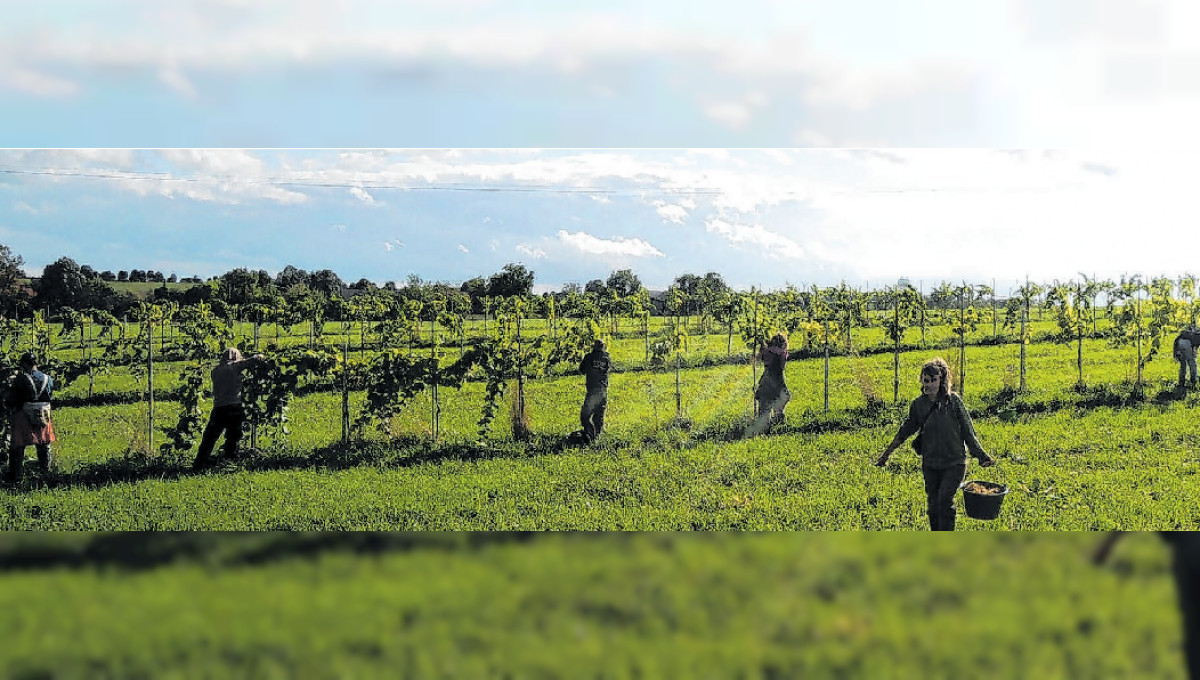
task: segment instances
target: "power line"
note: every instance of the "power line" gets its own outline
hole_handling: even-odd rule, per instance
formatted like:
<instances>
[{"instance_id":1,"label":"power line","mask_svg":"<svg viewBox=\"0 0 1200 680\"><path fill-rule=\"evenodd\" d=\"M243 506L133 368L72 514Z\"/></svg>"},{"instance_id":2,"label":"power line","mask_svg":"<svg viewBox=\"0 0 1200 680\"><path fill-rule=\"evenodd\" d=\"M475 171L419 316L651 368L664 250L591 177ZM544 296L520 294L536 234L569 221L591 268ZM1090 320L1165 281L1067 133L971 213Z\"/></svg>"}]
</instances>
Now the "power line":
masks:
<instances>
[{"instance_id":1,"label":"power line","mask_svg":"<svg viewBox=\"0 0 1200 680\"><path fill-rule=\"evenodd\" d=\"M654 194L719 196L730 192L725 189L710 187L656 187L650 188L582 186L565 186L542 184L504 185L492 185L463 182L448 182L420 185L365 181L325 181L267 177L257 178L210 176L178 176L160 172L138 171L101 171L0 168L0 174L9 175L64 177L88 179L147 181L204 184L228 184L325 189L367 189L379 191L457 191L462 192L632 195ZM927 187L859 188L817 192L822 195L850 195L932 193L958 194L962 193L1035 192L1057 191L1080 186L1073 183L1056 186L1008 187ZM773 195L811 195L815 192L802 190L776 190Z\"/></svg>"}]
</instances>

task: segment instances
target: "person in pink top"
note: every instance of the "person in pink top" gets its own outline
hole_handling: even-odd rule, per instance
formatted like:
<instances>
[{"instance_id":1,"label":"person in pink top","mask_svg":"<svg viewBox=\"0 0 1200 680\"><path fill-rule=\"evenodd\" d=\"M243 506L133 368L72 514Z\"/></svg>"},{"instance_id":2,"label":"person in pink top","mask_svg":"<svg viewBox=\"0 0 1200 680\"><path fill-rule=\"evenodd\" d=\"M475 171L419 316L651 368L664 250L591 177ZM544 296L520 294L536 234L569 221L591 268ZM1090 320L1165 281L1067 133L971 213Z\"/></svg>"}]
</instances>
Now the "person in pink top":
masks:
<instances>
[{"instance_id":1,"label":"person in pink top","mask_svg":"<svg viewBox=\"0 0 1200 680\"><path fill-rule=\"evenodd\" d=\"M224 458L231 459L235 456L242 433L244 410L241 402L242 390L242 371L254 364L263 360L263 355L257 354L247 359L235 348L229 348L221 352L218 365L211 372L213 387L213 407L209 421L205 429L193 469L199 470L205 467L218 437L224 432Z\"/></svg>"},{"instance_id":2,"label":"person in pink top","mask_svg":"<svg viewBox=\"0 0 1200 680\"><path fill-rule=\"evenodd\" d=\"M784 369L788 356L788 345L786 336L782 333L776 333L765 346L760 347L759 357L763 363L763 373L755 393L756 405L756 417L760 419L769 417L771 424L781 423L784 418L784 410L791 397L784 380Z\"/></svg>"}]
</instances>

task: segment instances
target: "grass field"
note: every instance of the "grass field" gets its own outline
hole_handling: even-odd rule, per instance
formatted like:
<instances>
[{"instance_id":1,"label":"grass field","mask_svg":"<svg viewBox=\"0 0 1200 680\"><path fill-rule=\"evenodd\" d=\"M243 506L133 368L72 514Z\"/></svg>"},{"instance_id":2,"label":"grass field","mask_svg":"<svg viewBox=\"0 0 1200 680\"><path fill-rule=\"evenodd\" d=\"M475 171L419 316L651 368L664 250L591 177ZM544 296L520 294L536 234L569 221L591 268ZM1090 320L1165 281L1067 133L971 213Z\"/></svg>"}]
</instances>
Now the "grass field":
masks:
<instances>
[{"instance_id":1,"label":"grass field","mask_svg":"<svg viewBox=\"0 0 1200 680\"><path fill-rule=\"evenodd\" d=\"M18 487L0 490L0 527L13 529L923 529L924 498L918 460L904 447L882 471L869 464L891 438L913 396L920 363L936 352L954 361L958 350L915 350L901 356L901 405L891 403L893 358L888 352L834 357L830 362L830 411L824 410L823 359L790 360L786 376L793 396L784 425L758 436L750 418L754 367L744 362L715 362L680 371L682 421L675 421L675 371L639 368L635 338L624 338L613 349L620 370L612 376L606 435L598 446L572 444L582 392L579 376L561 375L530 381L527 401L534 440L513 442L506 417L497 418L483 439L475 430L483 399L483 384L469 381L461 390L442 389L438 443L431 443L429 393L419 396L385 431L363 430L348 447L340 444L340 395L330 392L305 393L292 404L290 434L260 431L260 452L197 476L186 471L190 458L146 458L146 404L138 400L138 383L119 371L98 380L94 400L86 400L86 378L55 396L67 404L56 411L58 473L46 479L32 474ZM1019 345L968 346L965 395L984 446L1000 461L985 474L1012 487L998 521L960 520L962 529L1195 529L1200 526L1200 493L1192 482L1200 467L1195 452L1200 433L1194 414L1198 396L1173 393L1174 361L1160 358L1148 365L1144 394L1132 397L1133 350L1085 341L1085 390L1075 389L1074 347L1043 343L1028 346L1028 392L1013 396ZM155 408L158 429L174 423L176 403L159 399ZM177 379L169 368L155 376L156 387L169 389ZM724 350L724 337L712 334L704 344ZM363 394L351 393L352 411L361 406Z\"/></svg>"},{"instance_id":2,"label":"grass field","mask_svg":"<svg viewBox=\"0 0 1200 680\"><path fill-rule=\"evenodd\" d=\"M1180 629L1165 547L1152 535L1126 539L1106 568L1093 567L1087 560L1099 537L1086 534L919 536L908 534L722 534L548 535L512 541L502 536L441 534L393 538L383 548L343 534L318 541L343 545L304 550L308 537L288 536L289 548L263 550L273 536L199 536L200 547L178 545L189 536L145 537L146 542L170 540L178 558L154 568L102 559L77 566L0 571L1 674L8 677L105 678L559 677L842 678L1184 678ZM44 543L98 542L98 537L62 535L29 539L0 551L0 561Z\"/></svg>"}]
</instances>

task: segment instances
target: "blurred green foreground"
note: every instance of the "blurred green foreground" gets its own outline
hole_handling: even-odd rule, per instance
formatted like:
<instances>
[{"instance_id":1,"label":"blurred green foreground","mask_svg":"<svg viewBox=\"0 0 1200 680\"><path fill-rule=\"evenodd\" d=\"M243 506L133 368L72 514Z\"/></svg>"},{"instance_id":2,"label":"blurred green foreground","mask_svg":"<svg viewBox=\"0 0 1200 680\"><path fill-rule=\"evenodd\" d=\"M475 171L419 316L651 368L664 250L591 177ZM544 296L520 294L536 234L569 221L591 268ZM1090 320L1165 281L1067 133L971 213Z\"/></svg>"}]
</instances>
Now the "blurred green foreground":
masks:
<instances>
[{"instance_id":1,"label":"blurred green foreground","mask_svg":"<svg viewBox=\"0 0 1200 680\"><path fill-rule=\"evenodd\" d=\"M377 534L284 532L233 534L0 534L0 676L20 678L291 678L364 677L657 678L1184 678L1180 624L1165 546L1151 534L1127 537L1104 568L1089 562L1101 534L1061 533L925 535L917 534Z\"/></svg>"}]
</instances>

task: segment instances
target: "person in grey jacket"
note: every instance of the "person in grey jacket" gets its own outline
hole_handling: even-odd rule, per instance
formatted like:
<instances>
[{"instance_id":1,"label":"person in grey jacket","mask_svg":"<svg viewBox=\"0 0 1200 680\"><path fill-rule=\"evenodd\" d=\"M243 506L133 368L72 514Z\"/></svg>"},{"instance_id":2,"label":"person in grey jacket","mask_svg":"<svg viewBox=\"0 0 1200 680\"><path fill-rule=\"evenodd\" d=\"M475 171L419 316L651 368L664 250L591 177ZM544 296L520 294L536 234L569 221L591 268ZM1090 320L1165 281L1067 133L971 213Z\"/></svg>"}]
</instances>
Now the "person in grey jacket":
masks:
<instances>
[{"instance_id":1,"label":"person in grey jacket","mask_svg":"<svg viewBox=\"0 0 1200 680\"><path fill-rule=\"evenodd\" d=\"M917 452L921 457L931 530L953 530L955 525L954 495L965 478L967 465L966 448L979 460L982 467L989 467L995 462L984 450L978 440L969 414L961 397L952 391L949 367L944 359L936 357L924 363L921 372L922 394L911 403L907 417L892 441L874 464L882 467L886 464L891 453L911 436L919 431Z\"/></svg>"},{"instance_id":2,"label":"person in grey jacket","mask_svg":"<svg viewBox=\"0 0 1200 680\"><path fill-rule=\"evenodd\" d=\"M242 391L242 371L254 364L263 360L263 355L257 354L247 359L235 348L229 348L221 352L218 365L211 372L213 388L213 407L209 421L204 431L197 457L192 468L198 470L206 467L218 437L225 432L224 455L228 460L234 457L241 438L244 413L241 401Z\"/></svg>"}]
</instances>

